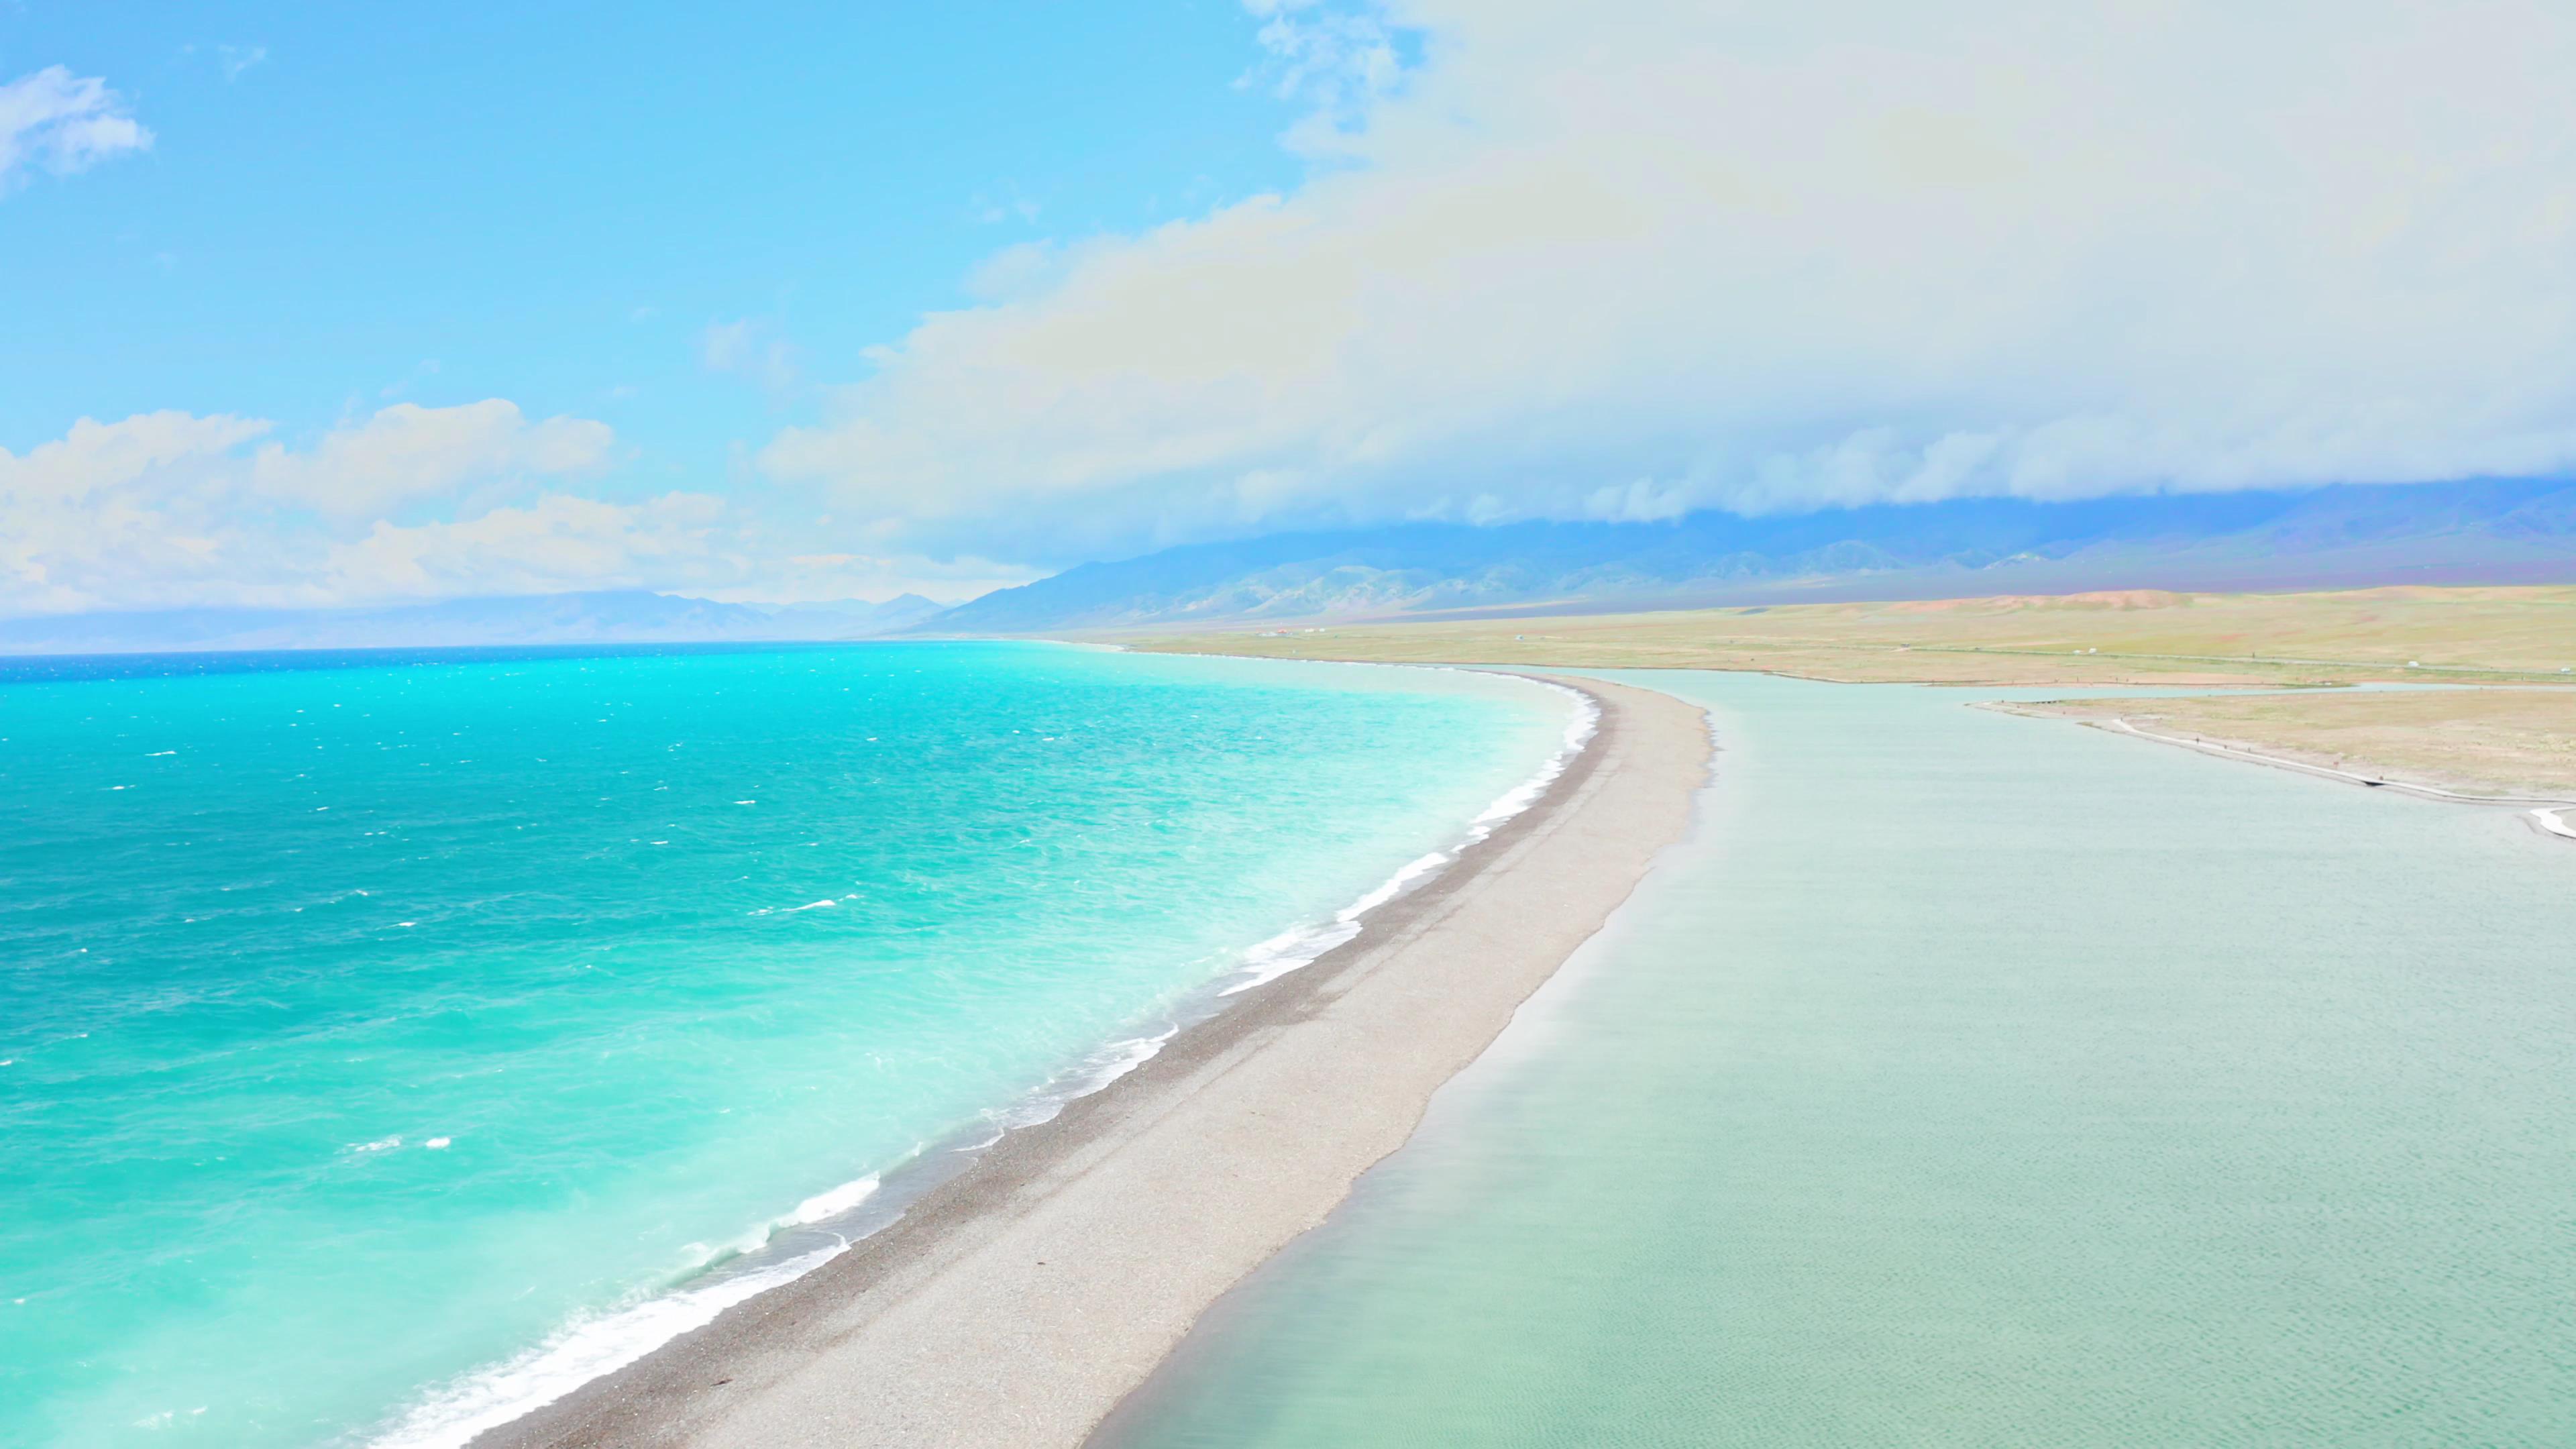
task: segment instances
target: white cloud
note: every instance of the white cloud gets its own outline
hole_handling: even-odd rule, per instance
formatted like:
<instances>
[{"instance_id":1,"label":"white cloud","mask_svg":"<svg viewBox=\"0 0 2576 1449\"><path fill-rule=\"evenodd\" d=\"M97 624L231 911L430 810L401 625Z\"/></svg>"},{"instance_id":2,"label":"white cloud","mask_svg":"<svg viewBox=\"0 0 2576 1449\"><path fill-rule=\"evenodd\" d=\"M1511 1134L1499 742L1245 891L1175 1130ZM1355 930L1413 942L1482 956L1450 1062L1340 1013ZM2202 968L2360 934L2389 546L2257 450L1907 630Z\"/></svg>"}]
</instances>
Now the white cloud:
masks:
<instances>
[{"instance_id":1,"label":"white cloud","mask_svg":"<svg viewBox=\"0 0 2576 1449\"><path fill-rule=\"evenodd\" d=\"M894 540L979 543L1006 556L1055 558L1264 525L1396 517L1659 516L1698 506L1768 509L1971 494L2047 496L2550 472L2576 462L2576 9L2539 3L2052 4L1981 0L1936 8L1847 0L1792 7L1704 0L1598 6L1411 0L1380 14L1381 33L1418 32L1424 63L1391 80L1361 21L1258 3L1284 61L1336 66L1331 164L1288 196L1252 198L1192 221L1064 249L1021 248L984 271L989 304L927 318L813 427L784 429L761 455L774 478L822 482Z\"/></svg>"},{"instance_id":2,"label":"white cloud","mask_svg":"<svg viewBox=\"0 0 2576 1449\"><path fill-rule=\"evenodd\" d=\"M971 199L970 208L975 220L984 225L1000 224L1015 218L1023 224L1034 224L1044 208L1040 202L1024 194L1014 182L1004 180L995 190L976 193Z\"/></svg>"},{"instance_id":3,"label":"white cloud","mask_svg":"<svg viewBox=\"0 0 2576 1449\"><path fill-rule=\"evenodd\" d=\"M107 423L83 418L62 437L18 455L0 450L0 611L17 612L166 603L326 601L346 588L334 561L352 530L384 528L387 515L414 504L481 514L477 495L541 492L548 484L597 470L614 441L606 425L573 417L530 422L505 400L436 409L400 404L330 431L302 450L273 441L246 448L274 431L265 420L164 411ZM427 549L409 572L382 567L383 592L403 592L432 569ZM516 567L514 559L496 551L495 569Z\"/></svg>"},{"instance_id":4,"label":"white cloud","mask_svg":"<svg viewBox=\"0 0 2576 1449\"><path fill-rule=\"evenodd\" d=\"M199 417L167 410L107 424L84 418L75 423L64 438L42 444L20 458L0 448L0 487L15 505L78 503L152 479L164 486L195 486L204 480L206 465L225 456L240 444L265 434L273 426L265 421L227 416Z\"/></svg>"},{"instance_id":5,"label":"white cloud","mask_svg":"<svg viewBox=\"0 0 2576 1449\"><path fill-rule=\"evenodd\" d=\"M33 167L66 176L123 153L150 149L154 135L128 113L125 101L100 78L76 76L57 64L0 85L0 193L9 189L24 168Z\"/></svg>"},{"instance_id":6,"label":"white cloud","mask_svg":"<svg viewBox=\"0 0 2576 1449\"><path fill-rule=\"evenodd\" d=\"M1344 128L1365 120L1367 106L1392 91L1404 75L1394 29L1383 11L1364 5L1342 5L1320 0L1244 0L1245 8L1262 21L1257 38L1269 57L1266 67L1242 78L1245 84L1264 79L1277 96L1309 100L1315 109L1288 137L1293 147L1308 154L1331 155L1343 150Z\"/></svg>"},{"instance_id":7,"label":"white cloud","mask_svg":"<svg viewBox=\"0 0 2576 1449\"><path fill-rule=\"evenodd\" d=\"M595 473L607 462L615 438L607 423L562 416L531 423L511 401L490 399L456 407L428 408L404 402L384 408L365 422L334 429L308 451L296 452L274 443L261 447L250 472L255 492L275 502L310 508L335 521L370 519L422 499L449 497L476 483L509 485L531 477L555 478Z\"/></svg>"},{"instance_id":8,"label":"white cloud","mask_svg":"<svg viewBox=\"0 0 2576 1449\"><path fill-rule=\"evenodd\" d=\"M789 528L713 496L678 491L639 499L598 498L576 489L608 482L617 442L605 423L565 416L532 421L505 399L441 408L398 404L290 447L265 420L166 411L109 422L81 419L61 437L17 454L0 448L0 615L120 608L216 605L299 606L595 588L672 588L749 599L881 598L916 588L951 599L1029 576L1004 564L894 552L832 555L817 550L833 534L809 516Z\"/></svg>"},{"instance_id":9,"label":"white cloud","mask_svg":"<svg viewBox=\"0 0 2576 1449\"><path fill-rule=\"evenodd\" d=\"M774 398L783 398L794 390L800 379L797 349L777 334L774 325L761 319L750 318L710 323L699 336L700 361L709 371L743 376L755 381Z\"/></svg>"},{"instance_id":10,"label":"white cloud","mask_svg":"<svg viewBox=\"0 0 2576 1449\"><path fill-rule=\"evenodd\" d=\"M675 581L672 574L693 572L713 550L724 503L706 495L674 493L628 505L562 494L545 495L524 506L503 506L464 520L400 526L380 521L361 539L331 545L322 585L333 598L433 597L554 592L570 587L636 587Z\"/></svg>"}]
</instances>

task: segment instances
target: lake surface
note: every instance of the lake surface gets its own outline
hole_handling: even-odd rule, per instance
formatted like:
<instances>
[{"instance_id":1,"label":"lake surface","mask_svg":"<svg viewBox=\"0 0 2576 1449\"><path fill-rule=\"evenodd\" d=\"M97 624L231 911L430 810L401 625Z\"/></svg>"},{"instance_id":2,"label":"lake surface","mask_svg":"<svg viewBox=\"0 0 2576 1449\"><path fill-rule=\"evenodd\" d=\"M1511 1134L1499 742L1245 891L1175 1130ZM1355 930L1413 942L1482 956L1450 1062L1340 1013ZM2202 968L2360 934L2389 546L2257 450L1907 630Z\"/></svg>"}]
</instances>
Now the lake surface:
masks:
<instances>
[{"instance_id":1,"label":"lake surface","mask_svg":"<svg viewBox=\"0 0 2576 1449\"><path fill-rule=\"evenodd\" d=\"M1301 942L1407 863L1443 847L1558 750L1570 702L1531 683L1432 671L1147 657L1033 644L891 644L830 648L471 652L0 663L0 1144L0 1444L443 1445L639 1351L865 1228L879 1174L981 1140L1138 1059L1178 1001Z\"/></svg>"},{"instance_id":2,"label":"lake surface","mask_svg":"<svg viewBox=\"0 0 2576 1449\"><path fill-rule=\"evenodd\" d=\"M2576 855L2505 813L2406 800L2045 721L1970 709L1962 691L1817 685L1751 676L1647 673L1619 676L1708 704L1720 729L1719 779L1693 838L1336 1215L1234 1293L1103 1439L1124 1449L1241 1446L2565 1446L2576 1436Z\"/></svg>"}]
</instances>

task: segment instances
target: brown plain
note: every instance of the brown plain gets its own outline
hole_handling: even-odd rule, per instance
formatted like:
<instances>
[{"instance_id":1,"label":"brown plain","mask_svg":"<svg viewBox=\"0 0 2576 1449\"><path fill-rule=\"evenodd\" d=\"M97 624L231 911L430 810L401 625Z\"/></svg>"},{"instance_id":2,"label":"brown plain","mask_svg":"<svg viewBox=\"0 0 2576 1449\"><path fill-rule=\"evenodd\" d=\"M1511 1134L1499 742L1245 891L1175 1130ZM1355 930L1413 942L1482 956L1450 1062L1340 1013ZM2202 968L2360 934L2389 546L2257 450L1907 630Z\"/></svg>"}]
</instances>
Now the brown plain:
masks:
<instances>
[{"instance_id":1,"label":"brown plain","mask_svg":"<svg viewBox=\"0 0 2576 1449\"><path fill-rule=\"evenodd\" d=\"M1742 669L1837 681L1955 684L2204 684L2276 687L2381 681L2576 682L2576 635L2576 587L2390 588L2293 594L2203 594L2146 590L1925 601L1813 604L1640 613L1398 620L1292 628L1248 626L1198 632L1130 631L1091 634L1144 650L1299 658L1500 663L1568 667Z\"/></svg>"},{"instance_id":2,"label":"brown plain","mask_svg":"<svg viewBox=\"0 0 2576 1449\"><path fill-rule=\"evenodd\" d=\"M2576 800L2576 693L2542 689L2475 689L2431 692L2205 696L2172 699L2063 701L2015 707L2018 712L2097 720L2120 718L2154 733L2200 739L2324 766L2470 793L2560 795Z\"/></svg>"},{"instance_id":3,"label":"brown plain","mask_svg":"<svg viewBox=\"0 0 2576 1449\"><path fill-rule=\"evenodd\" d=\"M2379 682L2543 686L2576 684L2576 587L2387 588L2284 594L2223 594L2130 590L2079 594L1513 618L1491 617L1099 635L1141 650L1347 660L1481 662L1561 667L1747 670L1829 681L1995 686L2137 685L2191 689L2299 688L2297 695L2157 701L2153 712L2171 732L2202 735L2266 752L2470 791L2576 791L2576 692L2563 688L2485 688L2415 694L2357 693L2332 686ZM2068 705L2065 714L2105 715L2104 707ZM2147 728L2146 711L2126 704L2118 709Z\"/></svg>"}]
</instances>

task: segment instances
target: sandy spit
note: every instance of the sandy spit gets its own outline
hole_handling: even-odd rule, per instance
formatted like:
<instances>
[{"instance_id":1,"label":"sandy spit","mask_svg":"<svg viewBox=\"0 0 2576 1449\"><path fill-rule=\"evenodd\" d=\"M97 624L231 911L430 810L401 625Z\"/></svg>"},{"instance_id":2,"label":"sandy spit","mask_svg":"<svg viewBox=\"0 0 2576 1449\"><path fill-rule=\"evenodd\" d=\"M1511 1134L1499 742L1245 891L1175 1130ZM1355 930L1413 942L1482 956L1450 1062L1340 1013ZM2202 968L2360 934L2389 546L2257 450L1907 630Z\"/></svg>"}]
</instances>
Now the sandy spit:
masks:
<instances>
[{"instance_id":1,"label":"sandy spit","mask_svg":"<svg viewBox=\"0 0 2576 1449\"><path fill-rule=\"evenodd\" d=\"M1372 914L1362 935L1307 967L1242 995L1229 1011L1184 1032L1148 1063L1042 1125L1013 1133L887 1228L811 1275L748 1301L627 1368L475 1441L477 1449L649 1446L761 1449L843 1446L1077 1446L1230 1286L1333 1210L1359 1175L1405 1142L1435 1090L1485 1049L1525 999L1626 899L1656 854L1682 834L1711 752L1701 711L1663 694L1568 678L1602 706L1597 735L1539 802L1467 852L1436 881Z\"/></svg>"}]
</instances>

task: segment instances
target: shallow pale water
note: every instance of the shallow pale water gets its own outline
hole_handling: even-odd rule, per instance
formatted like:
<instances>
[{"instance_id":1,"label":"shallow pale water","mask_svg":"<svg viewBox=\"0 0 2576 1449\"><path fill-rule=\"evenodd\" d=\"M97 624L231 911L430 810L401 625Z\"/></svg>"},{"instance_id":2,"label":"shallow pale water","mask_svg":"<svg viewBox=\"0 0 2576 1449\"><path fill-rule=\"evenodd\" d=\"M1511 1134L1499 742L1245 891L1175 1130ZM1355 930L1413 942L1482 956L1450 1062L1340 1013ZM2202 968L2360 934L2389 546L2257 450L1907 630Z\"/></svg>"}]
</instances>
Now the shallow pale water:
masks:
<instances>
[{"instance_id":1,"label":"shallow pale water","mask_svg":"<svg viewBox=\"0 0 2576 1449\"><path fill-rule=\"evenodd\" d=\"M8 1184L0 1230L0 1443L29 1445L439 1443L543 1377L575 1371L697 1300L659 1296L707 1268L828 1246L877 1173L962 1134L1157 1023L1156 1012L1237 968L1249 946L1339 910L1460 830L1556 749L1568 702L1529 683L1422 671L1158 658L1042 646L910 644L814 649L479 653L389 667L383 656L0 668L0 1121ZM554 1358L489 1372L553 1340Z\"/></svg>"},{"instance_id":2,"label":"shallow pale water","mask_svg":"<svg viewBox=\"0 0 2576 1449\"><path fill-rule=\"evenodd\" d=\"M2567 1446L2576 1432L2576 852L2503 813L2396 798L2048 722L1967 709L1960 691L1812 685L1743 675L1627 675L1712 706L1722 733L1721 780L1695 836L1337 1215L1236 1292L1104 1439L1128 1449L1206 1446Z\"/></svg>"}]
</instances>

